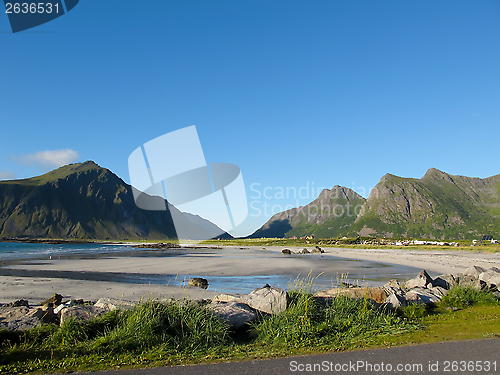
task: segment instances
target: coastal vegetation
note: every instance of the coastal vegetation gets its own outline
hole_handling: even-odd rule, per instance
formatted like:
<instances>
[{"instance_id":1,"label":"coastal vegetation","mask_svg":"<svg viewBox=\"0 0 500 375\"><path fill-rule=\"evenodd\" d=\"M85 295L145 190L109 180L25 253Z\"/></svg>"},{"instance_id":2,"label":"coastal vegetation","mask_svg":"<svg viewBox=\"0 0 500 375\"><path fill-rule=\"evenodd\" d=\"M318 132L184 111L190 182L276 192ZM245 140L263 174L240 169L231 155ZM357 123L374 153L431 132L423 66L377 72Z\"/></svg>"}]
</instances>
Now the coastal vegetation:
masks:
<instances>
[{"instance_id":1,"label":"coastal vegetation","mask_svg":"<svg viewBox=\"0 0 500 375\"><path fill-rule=\"evenodd\" d=\"M0 370L1 374L41 373L163 366L237 360L269 358L299 354L309 354L353 349L461 339L473 339L500 336L500 303L487 291L477 292L469 288L459 287L452 288L447 297L432 307L411 304L394 312L374 305L366 298L357 299L339 296L325 302L313 297L310 283L301 283L289 292L291 300L288 309L280 315L263 316L255 322L235 330L216 318L198 301L172 301L164 303L152 300L136 305L133 309L112 311L97 319L84 322L69 319L60 326L52 324L44 325L22 332L0 331Z\"/></svg>"},{"instance_id":2,"label":"coastal vegetation","mask_svg":"<svg viewBox=\"0 0 500 375\"><path fill-rule=\"evenodd\" d=\"M309 239L273 238L231 239L223 240L208 240L203 242L205 245L218 246L253 247L268 247L272 246L289 247L309 247L313 246L350 248L355 249L387 249L410 250L455 250L477 252L500 252L500 243L494 244L489 241L478 242L474 244L473 240L461 240L458 248L450 245L451 241L446 245L417 245L413 244L405 245L396 245L396 243L400 243L407 238L397 239L369 237L359 237L326 239L316 238Z\"/></svg>"}]
</instances>

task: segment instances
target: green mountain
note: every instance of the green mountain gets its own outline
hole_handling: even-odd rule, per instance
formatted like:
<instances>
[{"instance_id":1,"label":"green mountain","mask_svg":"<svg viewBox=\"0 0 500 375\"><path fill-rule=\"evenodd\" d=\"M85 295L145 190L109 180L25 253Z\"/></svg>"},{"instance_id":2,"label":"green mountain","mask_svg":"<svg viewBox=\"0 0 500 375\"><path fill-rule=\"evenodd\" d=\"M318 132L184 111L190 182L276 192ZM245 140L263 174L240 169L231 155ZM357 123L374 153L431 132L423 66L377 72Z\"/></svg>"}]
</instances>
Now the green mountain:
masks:
<instances>
[{"instance_id":1,"label":"green mountain","mask_svg":"<svg viewBox=\"0 0 500 375\"><path fill-rule=\"evenodd\" d=\"M363 207L354 224L346 233L351 235L356 234L395 237L451 238L459 239L474 238L488 234L500 236L500 175L483 179L460 176L453 176L436 169L429 169L422 179L403 178L387 174L371 192L369 198Z\"/></svg>"},{"instance_id":2,"label":"green mountain","mask_svg":"<svg viewBox=\"0 0 500 375\"><path fill-rule=\"evenodd\" d=\"M379 183L371 192L367 200L346 188L336 187L331 191L346 191L344 198L340 193L338 204L346 206L348 202L356 208L343 216L322 211L317 215L308 215L307 206L319 207L328 200L328 190L322 192L318 198L305 207L300 216L297 208L274 215L264 226L254 233L251 237L279 237L302 236L312 234L319 238L342 236L365 236L469 239L481 237L486 234L500 237L500 175L483 179L449 175L436 169L430 169L422 179L403 178L388 174L383 177Z\"/></svg>"},{"instance_id":3,"label":"green mountain","mask_svg":"<svg viewBox=\"0 0 500 375\"><path fill-rule=\"evenodd\" d=\"M138 208L135 203L131 187L113 173L91 161L83 163L67 165L41 176L23 180L0 181L0 237L16 237L74 239L125 240L160 239L176 239L176 234L170 211L149 211ZM194 215L184 214L190 225L197 233L206 233L217 232L218 228L211 223ZM173 206L169 206L170 210L176 210Z\"/></svg>"},{"instance_id":4,"label":"green mountain","mask_svg":"<svg viewBox=\"0 0 500 375\"><path fill-rule=\"evenodd\" d=\"M250 236L250 238L271 237L290 237L295 236L299 237L313 234L317 237L322 238L334 237L338 236L347 230L353 225L358 213L361 209L366 200L351 189L339 186L335 186L330 190L324 189L317 198L308 205L295 208L276 214L262 227Z\"/></svg>"}]
</instances>

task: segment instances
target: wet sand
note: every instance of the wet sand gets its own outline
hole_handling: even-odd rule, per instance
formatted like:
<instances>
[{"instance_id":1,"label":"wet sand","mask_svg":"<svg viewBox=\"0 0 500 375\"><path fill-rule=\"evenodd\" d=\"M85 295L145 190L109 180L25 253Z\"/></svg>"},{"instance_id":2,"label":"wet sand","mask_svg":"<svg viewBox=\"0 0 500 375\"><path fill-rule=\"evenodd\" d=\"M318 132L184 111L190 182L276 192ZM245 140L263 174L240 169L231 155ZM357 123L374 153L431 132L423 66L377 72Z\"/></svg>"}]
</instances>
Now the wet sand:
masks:
<instances>
[{"instance_id":1,"label":"wet sand","mask_svg":"<svg viewBox=\"0 0 500 375\"><path fill-rule=\"evenodd\" d=\"M40 302L57 292L71 298L94 300L104 297L138 300L142 298L211 298L220 292L245 293L266 283L286 288L288 283L299 275L303 277L310 273L314 276L321 275L316 279L317 287L330 287L335 285L343 275L348 275L348 281L368 285L379 285L392 278L408 279L424 268L433 276L445 273L458 273L473 265L477 265L487 268L500 266L500 254L491 254L456 251L377 250L325 248L326 254L290 255L281 254L282 247L250 248L227 247L223 249L203 249L194 251L176 250L128 253L125 257L115 254L101 255L84 259L41 259L11 264L0 268L0 304L22 298L27 299L32 303ZM193 276L207 277L211 285L208 290L185 287L187 279ZM290 248L295 252L301 248Z\"/></svg>"}]
</instances>

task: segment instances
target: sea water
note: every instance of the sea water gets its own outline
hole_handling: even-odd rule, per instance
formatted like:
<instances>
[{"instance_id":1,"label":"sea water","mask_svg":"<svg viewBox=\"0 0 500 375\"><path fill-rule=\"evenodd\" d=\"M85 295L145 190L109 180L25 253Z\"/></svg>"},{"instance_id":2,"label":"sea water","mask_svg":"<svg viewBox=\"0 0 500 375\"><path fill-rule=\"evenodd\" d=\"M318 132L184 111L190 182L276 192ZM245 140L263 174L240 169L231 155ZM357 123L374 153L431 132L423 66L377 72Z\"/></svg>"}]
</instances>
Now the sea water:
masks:
<instances>
[{"instance_id":1,"label":"sea water","mask_svg":"<svg viewBox=\"0 0 500 375\"><path fill-rule=\"evenodd\" d=\"M230 248L164 249L153 249L135 248L130 245L112 244L53 244L0 242L0 276L48 278L58 278L78 280L106 281L139 284L154 284L176 286L186 286L189 279L193 277L203 277L209 280L209 289L231 293L247 293L266 284L289 289L304 281L308 277L314 280L315 289L333 288L343 282L365 286L381 285L387 281L394 278L401 280L413 277L419 272L416 268L370 261L343 258L320 254L311 255L291 255L294 257L307 259L314 263L310 268L321 269L315 273L307 274L308 270L300 275L295 272L275 274L245 276L208 276L201 274L161 274L130 272L124 270L119 272L67 271L30 268L30 264L35 265L60 260L78 260L106 258L132 258L143 257L154 258L177 257L192 257L193 262L203 262L204 257L218 257L223 261L236 257L241 259L259 257L269 258L269 262L278 262L285 256L278 252L266 251L251 248L247 249ZM15 268L19 264L22 268Z\"/></svg>"}]
</instances>

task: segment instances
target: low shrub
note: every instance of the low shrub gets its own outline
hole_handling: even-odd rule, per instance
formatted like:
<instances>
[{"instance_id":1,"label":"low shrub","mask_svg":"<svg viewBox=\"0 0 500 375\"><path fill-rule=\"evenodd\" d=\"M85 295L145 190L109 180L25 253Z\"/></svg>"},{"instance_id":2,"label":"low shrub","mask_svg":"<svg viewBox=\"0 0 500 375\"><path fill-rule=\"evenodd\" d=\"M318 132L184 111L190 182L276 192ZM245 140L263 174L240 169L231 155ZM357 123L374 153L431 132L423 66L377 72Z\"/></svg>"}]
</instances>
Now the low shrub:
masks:
<instances>
[{"instance_id":1,"label":"low shrub","mask_svg":"<svg viewBox=\"0 0 500 375\"><path fill-rule=\"evenodd\" d=\"M446 296L443 297L439 305L439 306L444 307L460 308L464 308L478 304L494 304L498 303L496 298L492 292L484 290L478 291L474 289L469 287L464 287L458 286L449 290Z\"/></svg>"}]
</instances>

